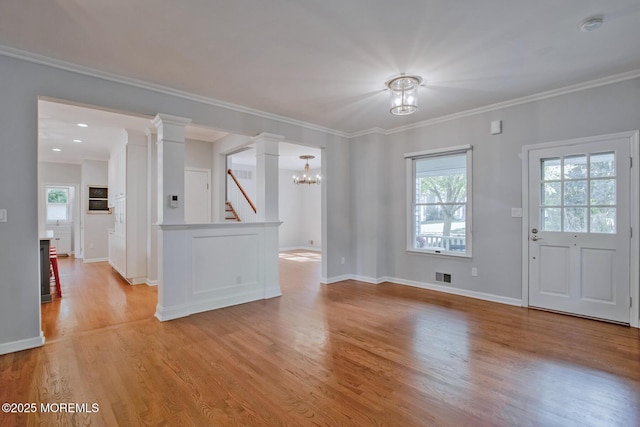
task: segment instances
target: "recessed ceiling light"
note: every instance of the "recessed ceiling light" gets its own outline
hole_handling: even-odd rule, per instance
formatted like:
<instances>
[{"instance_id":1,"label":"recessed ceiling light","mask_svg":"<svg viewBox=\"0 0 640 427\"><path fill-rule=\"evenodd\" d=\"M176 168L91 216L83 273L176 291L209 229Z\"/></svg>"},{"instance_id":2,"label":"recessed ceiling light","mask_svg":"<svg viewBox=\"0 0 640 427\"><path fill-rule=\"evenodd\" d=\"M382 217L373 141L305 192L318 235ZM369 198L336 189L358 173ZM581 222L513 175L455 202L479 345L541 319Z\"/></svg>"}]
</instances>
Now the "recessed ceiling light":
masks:
<instances>
[{"instance_id":1,"label":"recessed ceiling light","mask_svg":"<svg viewBox=\"0 0 640 427\"><path fill-rule=\"evenodd\" d=\"M77 126L85 128L89 126L88 125L84 123L78 123Z\"/></svg>"},{"instance_id":2,"label":"recessed ceiling light","mask_svg":"<svg viewBox=\"0 0 640 427\"><path fill-rule=\"evenodd\" d=\"M74 139L73 142L80 143L84 142L83 141L79 139Z\"/></svg>"},{"instance_id":3,"label":"recessed ceiling light","mask_svg":"<svg viewBox=\"0 0 640 427\"><path fill-rule=\"evenodd\" d=\"M52 151L56 152L60 152L63 151L59 148L53 148Z\"/></svg>"},{"instance_id":4,"label":"recessed ceiling light","mask_svg":"<svg viewBox=\"0 0 640 427\"><path fill-rule=\"evenodd\" d=\"M603 15L596 15L598 16L593 16L586 19L581 22L577 27L583 32L588 32L593 31L601 27L603 23Z\"/></svg>"}]
</instances>

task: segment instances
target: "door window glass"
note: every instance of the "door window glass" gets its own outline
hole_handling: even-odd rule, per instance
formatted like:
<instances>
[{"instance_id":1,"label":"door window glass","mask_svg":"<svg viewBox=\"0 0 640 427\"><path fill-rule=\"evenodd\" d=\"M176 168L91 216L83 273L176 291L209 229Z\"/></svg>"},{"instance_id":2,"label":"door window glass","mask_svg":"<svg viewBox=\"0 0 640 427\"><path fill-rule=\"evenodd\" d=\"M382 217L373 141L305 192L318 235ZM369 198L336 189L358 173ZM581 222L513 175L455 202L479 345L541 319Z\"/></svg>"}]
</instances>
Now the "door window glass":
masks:
<instances>
[{"instance_id":1,"label":"door window glass","mask_svg":"<svg viewBox=\"0 0 640 427\"><path fill-rule=\"evenodd\" d=\"M616 220L617 208L615 152L583 154L561 157L542 159L540 165L540 229L545 231L560 232L603 233L611 234L616 233Z\"/></svg>"}]
</instances>

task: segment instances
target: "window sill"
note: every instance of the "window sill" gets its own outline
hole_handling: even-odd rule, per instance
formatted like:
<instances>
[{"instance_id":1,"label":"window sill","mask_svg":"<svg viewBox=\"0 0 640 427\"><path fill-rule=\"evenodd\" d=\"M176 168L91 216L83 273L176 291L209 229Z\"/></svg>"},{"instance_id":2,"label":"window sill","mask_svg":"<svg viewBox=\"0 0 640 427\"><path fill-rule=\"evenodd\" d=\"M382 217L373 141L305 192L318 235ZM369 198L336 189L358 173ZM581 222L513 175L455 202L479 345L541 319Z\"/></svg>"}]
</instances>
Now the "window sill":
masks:
<instances>
[{"instance_id":1,"label":"window sill","mask_svg":"<svg viewBox=\"0 0 640 427\"><path fill-rule=\"evenodd\" d=\"M464 259L471 259L473 254L467 253L459 253L447 251L438 252L434 250L423 250L412 248L407 248L406 251L407 254L424 255L431 255L439 257L459 258Z\"/></svg>"}]
</instances>

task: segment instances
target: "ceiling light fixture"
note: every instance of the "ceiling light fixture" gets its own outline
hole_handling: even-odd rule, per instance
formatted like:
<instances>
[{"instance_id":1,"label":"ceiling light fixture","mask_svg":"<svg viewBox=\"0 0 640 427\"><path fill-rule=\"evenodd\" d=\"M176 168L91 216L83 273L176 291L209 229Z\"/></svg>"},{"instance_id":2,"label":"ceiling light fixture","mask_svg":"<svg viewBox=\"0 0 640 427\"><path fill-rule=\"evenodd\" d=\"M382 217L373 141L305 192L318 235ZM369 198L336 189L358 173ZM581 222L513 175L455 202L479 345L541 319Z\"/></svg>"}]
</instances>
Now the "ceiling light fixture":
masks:
<instances>
[{"instance_id":1,"label":"ceiling light fixture","mask_svg":"<svg viewBox=\"0 0 640 427\"><path fill-rule=\"evenodd\" d=\"M421 84L423 80L418 76L401 75L390 80L385 83L391 94L390 109L391 114L396 115L407 115L412 114L418 110L418 88Z\"/></svg>"},{"instance_id":2,"label":"ceiling light fixture","mask_svg":"<svg viewBox=\"0 0 640 427\"><path fill-rule=\"evenodd\" d=\"M294 184L320 184L322 179L319 174L313 179L310 174L310 169L309 165L308 160L316 158L312 155L303 155L298 158L306 161L304 168L304 172L302 177L294 175L293 180Z\"/></svg>"},{"instance_id":3,"label":"ceiling light fixture","mask_svg":"<svg viewBox=\"0 0 640 427\"><path fill-rule=\"evenodd\" d=\"M87 124L83 123L78 123L77 126L80 127L87 128L88 126Z\"/></svg>"},{"instance_id":4,"label":"ceiling light fixture","mask_svg":"<svg viewBox=\"0 0 640 427\"><path fill-rule=\"evenodd\" d=\"M588 32L593 31L598 29L602 26L603 22L603 15L596 15L598 16L593 16L582 21L578 26L579 30L583 32Z\"/></svg>"},{"instance_id":5,"label":"ceiling light fixture","mask_svg":"<svg viewBox=\"0 0 640 427\"><path fill-rule=\"evenodd\" d=\"M63 151L59 148L53 148L52 151L56 152L60 152Z\"/></svg>"},{"instance_id":6,"label":"ceiling light fixture","mask_svg":"<svg viewBox=\"0 0 640 427\"><path fill-rule=\"evenodd\" d=\"M79 139L74 139L73 142L80 143L84 142L83 141Z\"/></svg>"}]
</instances>

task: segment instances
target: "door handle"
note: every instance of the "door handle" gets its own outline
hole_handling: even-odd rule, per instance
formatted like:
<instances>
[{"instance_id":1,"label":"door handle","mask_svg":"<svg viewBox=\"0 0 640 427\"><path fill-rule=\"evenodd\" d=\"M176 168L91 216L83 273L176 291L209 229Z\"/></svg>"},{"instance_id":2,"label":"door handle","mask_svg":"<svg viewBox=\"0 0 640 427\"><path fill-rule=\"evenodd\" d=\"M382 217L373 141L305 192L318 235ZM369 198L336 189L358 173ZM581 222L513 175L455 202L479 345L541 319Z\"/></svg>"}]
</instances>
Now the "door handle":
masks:
<instances>
[{"instance_id":1,"label":"door handle","mask_svg":"<svg viewBox=\"0 0 640 427\"><path fill-rule=\"evenodd\" d=\"M539 237L535 235L533 235L529 238L533 241L538 241L539 239Z\"/></svg>"}]
</instances>

